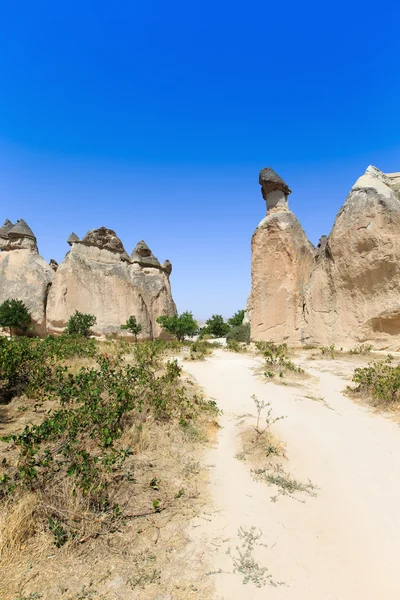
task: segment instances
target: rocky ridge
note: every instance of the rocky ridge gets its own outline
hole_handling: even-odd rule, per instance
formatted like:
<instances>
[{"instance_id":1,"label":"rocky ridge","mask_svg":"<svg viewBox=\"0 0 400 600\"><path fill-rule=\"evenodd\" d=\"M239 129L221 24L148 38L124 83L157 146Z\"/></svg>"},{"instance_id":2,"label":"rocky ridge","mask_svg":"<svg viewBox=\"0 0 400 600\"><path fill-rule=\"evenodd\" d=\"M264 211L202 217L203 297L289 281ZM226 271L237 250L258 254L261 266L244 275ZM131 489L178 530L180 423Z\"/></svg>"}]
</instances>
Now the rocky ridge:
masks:
<instances>
[{"instance_id":1,"label":"rocky ridge","mask_svg":"<svg viewBox=\"0 0 400 600\"><path fill-rule=\"evenodd\" d=\"M400 283L400 249L397 241L400 233L400 173L385 174L374 167L368 167L364 175L357 180L337 216L330 236L322 236L316 249L308 240L300 224L289 208L287 199L290 191L286 183L269 168L261 170L260 181L263 196L267 204L267 214L254 232L252 240L252 288L249 304L251 311L251 335L254 340L286 341L293 343L334 344L347 347L366 342L371 343L377 347L395 350L400 347L400 302L397 290Z\"/></svg>"},{"instance_id":2,"label":"rocky ridge","mask_svg":"<svg viewBox=\"0 0 400 600\"><path fill-rule=\"evenodd\" d=\"M130 335L121 331L120 326L133 314L142 325L142 339L161 336L161 329L156 320L159 315L175 314L176 308L172 297L169 279L172 267L168 260L162 266L144 242L139 242L130 259L121 241L113 230L103 227L89 231L82 239L72 232L67 241L71 248L60 265L52 258L48 264L39 254L35 236L25 221L21 220L14 225L8 219L0 229L0 303L9 298L23 299L32 317L33 329L37 335L58 334L64 330L70 316L77 310L95 315L97 320L92 332L100 336L108 334Z\"/></svg>"}]
</instances>

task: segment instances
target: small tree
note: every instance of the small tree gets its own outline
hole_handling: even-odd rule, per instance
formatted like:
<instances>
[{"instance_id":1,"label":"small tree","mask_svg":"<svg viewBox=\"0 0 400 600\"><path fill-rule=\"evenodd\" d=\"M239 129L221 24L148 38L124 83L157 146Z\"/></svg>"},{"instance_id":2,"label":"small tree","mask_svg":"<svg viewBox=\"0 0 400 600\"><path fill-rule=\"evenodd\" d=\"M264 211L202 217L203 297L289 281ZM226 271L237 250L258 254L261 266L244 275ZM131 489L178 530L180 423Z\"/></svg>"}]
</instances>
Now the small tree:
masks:
<instances>
[{"instance_id":1,"label":"small tree","mask_svg":"<svg viewBox=\"0 0 400 600\"><path fill-rule=\"evenodd\" d=\"M136 317L134 316L130 316L126 322L125 324L120 326L122 330L127 330L131 332L134 336L135 337L135 341L137 341L137 336L142 330L142 325L136 321Z\"/></svg>"},{"instance_id":2,"label":"small tree","mask_svg":"<svg viewBox=\"0 0 400 600\"><path fill-rule=\"evenodd\" d=\"M243 310L238 310L231 318L227 320L227 323L232 327L238 327L238 326L242 325L244 317L245 311Z\"/></svg>"},{"instance_id":3,"label":"small tree","mask_svg":"<svg viewBox=\"0 0 400 600\"><path fill-rule=\"evenodd\" d=\"M93 315L82 313L76 310L74 314L69 318L66 328L66 333L72 335L79 335L83 337L88 338L92 333L90 329L96 322L96 317Z\"/></svg>"},{"instance_id":4,"label":"small tree","mask_svg":"<svg viewBox=\"0 0 400 600\"><path fill-rule=\"evenodd\" d=\"M157 318L157 322L167 331L176 337L180 341L184 340L185 336L192 337L198 330L198 323L194 320L192 312L186 311L180 315L166 316L161 316Z\"/></svg>"},{"instance_id":5,"label":"small tree","mask_svg":"<svg viewBox=\"0 0 400 600\"><path fill-rule=\"evenodd\" d=\"M10 335L12 338L12 328L16 328L24 330L26 329L31 320L30 315L25 305L21 300L11 299L12 300L7 300L0 305L0 326L2 327L9 328Z\"/></svg>"},{"instance_id":6,"label":"small tree","mask_svg":"<svg viewBox=\"0 0 400 600\"><path fill-rule=\"evenodd\" d=\"M211 318L206 321L205 331L210 334L216 337L225 337L231 328L223 319L222 315L218 315L214 314Z\"/></svg>"}]
</instances>

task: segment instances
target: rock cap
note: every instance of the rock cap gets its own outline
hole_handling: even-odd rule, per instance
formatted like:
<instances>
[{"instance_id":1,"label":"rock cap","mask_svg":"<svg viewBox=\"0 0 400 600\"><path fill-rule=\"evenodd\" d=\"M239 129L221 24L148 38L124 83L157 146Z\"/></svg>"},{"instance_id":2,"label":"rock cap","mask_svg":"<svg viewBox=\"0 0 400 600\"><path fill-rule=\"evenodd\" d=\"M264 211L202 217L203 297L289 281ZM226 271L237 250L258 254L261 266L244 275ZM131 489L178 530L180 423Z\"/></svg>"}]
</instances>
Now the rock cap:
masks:
<instances>
[{"instance_id":1,"label":"rock cap","mask_svg":"<svg viewBox=\"0 0 400 600\"><path fill-rule=\"evenodd\" d=\"M69 237L68 236L67 242L71 247L74 242L78 242L80 241L77 235L73 232L72 232Z\"/></svg>"},{"instance_id":2,"label":"rock cap","mask_svg":"<svg viewBox=\"0 0 400 600\"><path fill-rule=\"evenodd\" d=\"M33 232L26 222L22 219L19 219L13 227L8 230L8 235L10 238L17 237L26 237L31 239L36 240L36 238Z\"/></svg>"},{"instance_id":3,"label":"rock cap","mask_svg":"<svg viewBox=\"0 0 400 600\"><path fill-rule=\"evenodd\" d=\"M102 227L97 229L89 230L84 237L80 242L85 245L94 246L100 249L104 249L121 254L124 254L125 252L122 242L118 237L114 231L105 227ZM75 242L78 240L74 240Z\"/></svg>"},{"instance_id":4,"label":"rock cap","mask_svg":"<svg viewBox=\"0 0 400 600\"><path fill-rule=\"evenodd\" d=\"M259 176L259 183L262 187L262 194L264 199L267 200L266 196L271 192L278 190L282 191L286 196L290 194L291 190L282 178L270 167L266 167L261 170Z\"/></svg>"},{"instance_id":5,"label":"rock cap","mask_svg":"<svg viewBox=\"0 0 400 600\"><path fill-rule=\"evenodd\" d=\"M3 225L0 229L0 237L7 239L9 238L8 233L13 227L14 226L12 222L8 219L6 219Z\"/></svg>"}]
</instances>

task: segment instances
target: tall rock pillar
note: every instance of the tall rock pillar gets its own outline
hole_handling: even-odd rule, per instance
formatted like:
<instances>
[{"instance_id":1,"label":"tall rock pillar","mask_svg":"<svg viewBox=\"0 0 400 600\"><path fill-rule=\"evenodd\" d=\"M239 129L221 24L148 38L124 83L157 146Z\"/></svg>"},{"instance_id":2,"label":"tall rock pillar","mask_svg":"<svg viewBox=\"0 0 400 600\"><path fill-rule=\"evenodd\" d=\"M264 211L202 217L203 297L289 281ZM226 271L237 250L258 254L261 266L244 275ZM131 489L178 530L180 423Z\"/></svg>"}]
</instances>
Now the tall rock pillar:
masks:
<instances>
[{"instance_id":1,"label":"tall rock pillar","mask_svg":"<svg viewBox=\"0 0 400 600\"><path fill-rule=\"evenodd\" d=\"M270 168L263 168L260 173L259 180L263 197L267 206L267 213L254 232L252 239L252 286L250 302L251 306L251 338L256 341L261 340L286 341L291 344L300 344L304 337L305 295L314 261L314 248L307 238L299 222L288 206L288 197L291 191L285 182Z\"/></svg>"}]
</instances>

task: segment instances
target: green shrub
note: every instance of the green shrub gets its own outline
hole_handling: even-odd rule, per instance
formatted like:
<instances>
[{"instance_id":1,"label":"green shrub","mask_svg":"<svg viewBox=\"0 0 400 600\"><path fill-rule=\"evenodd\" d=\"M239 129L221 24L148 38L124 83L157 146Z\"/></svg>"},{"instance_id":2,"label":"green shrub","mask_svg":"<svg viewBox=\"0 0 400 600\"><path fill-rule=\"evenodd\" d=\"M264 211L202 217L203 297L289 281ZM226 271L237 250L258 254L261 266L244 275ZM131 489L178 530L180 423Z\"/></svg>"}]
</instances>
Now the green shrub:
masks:
<instances>
[{"instance_id":1,"label":"green shrub","mask_svg":"<svg viewBox=\"0 0 400 600\"><path fill-rule=\"evenodd\" d=\"M363 354L370 354L373 348L373 346L372 345L364 344L357 344L355 347L349 350L349 353L352 354L358 355Z\"/></svg>"},{"instance_id":2,"label":"green shrub","mask_svg":"<svg viewBox=\"0 0 400 600\"><path fill-rule=\"evenodd\" d=\"M213 350L213 345L208 342L204 340L199 339L194 342L190 344L190 360L203 360L205 356L210 355Z\"/></svg>"},{"instance_id":3,"label":"green shrub","mask_svg":"<svg viewBox=\"0 0 400 600\"><path fill-rule=\"evenodd\" d=\"M131 332L134 336L135 337L135 341L137 341L137 336L142 330L142 325L136 321L136 317L134 316L130 316L126 322L125 324L120 326L122 330L127 330Z\"/></svg>"},{"instance_id":4,"label":"green shrub","mask_svg":"<svg viewBox=\"0 0 400 600\"><path fill-rule=\"evenodd\" d=\"M0 326L9 329L10 337L12 337L12 330L17 329L26 330L28 325L31 321L30 315L25 305L21 300L11 299L3 302L0 306Z\"/></svg>"},{"instance_id":5,"label":"green shrub","mask_svg":"<svg viewBox=\"0 0 400 600\"><path fill-rule=\"evenodd\" d=\"M265 375L270 379L273 375L272 371L278 371L280 376L283 377L283 375L286 370L298 373L304 373L304 370L294 364L288 357L288 347L286 343L276 344L271 341L257 342L255 344L258 352L262 354L265 359L266 367Z\"/></svg>"},{"instance_id":6,"label":"green shrub","mask_svg":"<svg viewBox=\"0 0 400 600\"><path fill-rule=\"evenodd\" d=\"M353 375L352 381L358 385L354 388L347 387L346 391L351 394L365 395L370 397L372 404L376 406L380 406L389 408L400 401L400 365L395 366L391 366L392 358L390 355L386 360L373 362L368 367L356 368Z\"/></svg>"},{"instance_id":7,"label":"green shrub","mask_svg":"<svg viewBox=\"0 0 400 600\"><path fill-rule=\"evenodd\" d=\"M329 354L332 359L335 359L337 354L343 351L343 348L338 349L334 344L329 345L331 346L321 347L321 354L323 355L327 355Z\"/></svg>"},{"instance_id":8,"label":"green shrub","mask_svg":"<svg viewBox=\"0 0 400 600\"><path fill-rule=\"evenodd\" d=\"M214 314L211 318L207 320L204 328L203 329L204 333L207 333L213 336L218 338L225 337L230 330L230 326L226 323L221 315Z\"/></svg>"},{"instance_id":9,"label":"green shrub","mask_svg":"<svg viewBox=\"0 0 400 600\"><path fill-rule=\"evenodd\" d=\"M233 328L242 325L245 313L245 311L244 310L240 310L236 312L235 313L231 318L227 320L227 323Z\"/></svg>"},{"instance_id":10,"label":"green shrub","mask_svg":"<svg viewBox=\"0 0 400 600\"><path fill-rule=\"evenodd\" d=\"M185 337L192 337L198 332L198 323L194 320L192 312L186 311L180 315L166 316L161 316L157 318L157 322L162 325L163 328L170 333L175 336L178 341L183 341Z\"/></svg>"},{"instance_id":11,"label":"green shrub","mask_svg":"<svg viewBox=\"0 0 400 600\"><path fill-rule=\"evenodd\" d=\"M250 323L239 325L231 328L226 337L227 341L234 340L238 342L243 342L249 345L250 341Z\"/></svg>"},{"instance_id":12,"label":"green shrub","mask_svg":"<svg viewBox=\"0 0 400 600\"><path fill-rule=\"evenodd\" d=\"M90 329L96 322L96 317L93 315L82 313L78 311L74 311L76 312L70 317L66 327L65 332L70 335L78 335L86 338L93 334Z\"/></svg>"},{"instance_id":13,"label":"green shrub","mask_svg":"<svg viewBox=\"0 0 400 600\"><path fill-rule=\"evenodd\" d=\"M239 353L245 351L246 347L247 346L243 343L236 341L238 340L233 339L229 338L231 339L227 339L227 349L233 352Z\"/></svg>"}]
</instances>

